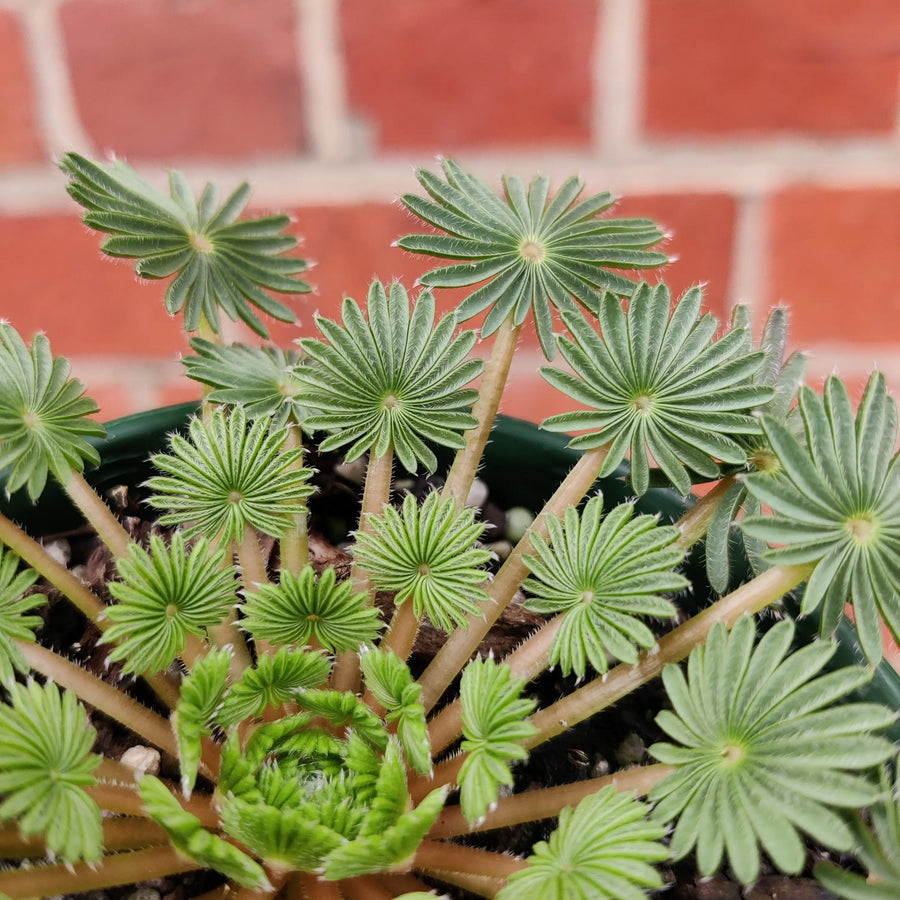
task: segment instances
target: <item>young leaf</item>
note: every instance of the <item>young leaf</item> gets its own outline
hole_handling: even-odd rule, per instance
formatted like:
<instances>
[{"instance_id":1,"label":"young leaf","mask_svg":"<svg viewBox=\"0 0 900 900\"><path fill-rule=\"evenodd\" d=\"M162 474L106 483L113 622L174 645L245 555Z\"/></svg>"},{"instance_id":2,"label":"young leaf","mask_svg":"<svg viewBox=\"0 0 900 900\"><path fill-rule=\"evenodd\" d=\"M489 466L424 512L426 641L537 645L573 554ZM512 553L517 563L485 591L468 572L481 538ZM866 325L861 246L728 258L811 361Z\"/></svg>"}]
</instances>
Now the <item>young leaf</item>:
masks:
<instances>
[{"instance_id":1,"label":"young leaf","mask_svg":"<svg viewBox=\"0 0 900 900\"><path fill-rule=\"evenodd\" d=\"M95 783L93 773L101 758L91 753L96 733L88 724L86 713L73 693L59 690L52 682L43 687L32 681L26 686L14 683L7 686L12 704L0 706L0 821L14 820L24 835L43 835L48 850L70 863L83 859L92 863L100 858L103 846L100 809L83 788Z\"/></svg>"},{"instance_id":2,"label":"young leaf","mask_svg":"<svg viewBox=\"0 0 900 900\"><path fill-rule=\"evenodd\" d=\"M627 663L635 663L638 655L632 642L649 649L656 643L656 636L637 616L673 617L676 608L658 594L683 589L689 581L672 571L684 554L671 546L679 534L675 528L657 526L657 518L647 515L633 517L633 505L619 504L601 521L603 499L597 495L588 502L581 515L572 507L566 510L563 522L553 515L547 521L552 550L538 534L531 538L536 554L522 557L535 577L524 580L523 587L531 596L525 606L543 614L566 613L550 650L550 663L560 665L563 672L584 676L587 661L600 673L607 671L607 653Z\"/></svg>"},{"instance_id":3,"label":"young leaf","mask_svg":"<svg viewBox=\"0 0 900 900\"><path fill-rule=\"evenodd\" d=\"M540 344L548 360L555 353L551 305L561 311L576 309L575 300L592 313L597 313L597 291L607 289L628 297L636 284L609 269L637 269L667 264L666 254L645 249L658 243L664 236L653 221L642 219L600 219L596 217L615 203L611 194L598 194L576 202L584 184L577 178L569 178L550 200L548 179L538 175L527 188L517 177L504 178L505 198L498 197L487 185L448 159L442 163L446 183L423 169L416 174L431 200L408 194L401 197L408 210L446 234L416 234L401 238L397 244L408 251L465 261L433 270L420 279L427 287L461 287L485 282L457 308L461 322L492 306L481 331L490 336L509 315L519 325L533 309Z\"/></svg>"},{"instance_id":4,"label":"young leaf","mask_svg":"<svg viewBox=\"0 0 900 900\"><path fill-rule=\"evenodd\" d=\"M368 687L379 704L387 710L386 721L397 721L397 735L411 767L424 774L432 770L430 747L424 708L420 699L422 688L414 679L406 663L391 651L378 650L361 654L361 667Z\"/></svg>"},{"instance_id":5,"label":"young leaf","mask_svg":"<svg viewBox=\"0 0 900 900\"><path fill-rule=\"evenodd\" d=\"M278 707L283 703L295 700L298 692L321 685L327 678L330 668L329 659L321 654L281 647L274 655L260 654L255 668L247 669L239 681L233 684L216 717L218 723L227 727L247 718L258 716L269 706Z\"/></svg>"},{"instance_id":6,"label":"young leaf","mask_svg":"<svg viewBox=\"0 0 900 900\"><path fill-rule=\"evenodd\" d=\"M401 604L411 599L417 617L426 614L434 625L449 632L455 627L466 625L466 616L478 612L477 602L488 596L480 586L487 576L482 567L491 557L490 551L471 546L484 532L484 524L474 522L475 511L469 507L459 511L453 499L441 500L439 492L431 492L420 508L414 496L406 495L400 512L387 505L382 515L367 517L371 533L357 532L354 554L357 563L368 572L377 590L396 591L395 603Z\"/></svg>"},{"instance_id":7,"label":"young leaf","mask_svg":"<svg viewBox=\"0 0 900 900\"><path fill-rule=\"evenodd\" d=\"M560 352L576 374L544 366L540 374L553 386L591 409L550 416L541 426L550 431L590 430L571 440L569 446L582 450L611 444L599 477L609 476L630 450L631 484L638 496L650 486L648 457L652 457L665 475L683 495L691 491L690 469L708 481L721 475L717 461L738 466L746 462L746 451L734 436L759 433L760 427L750 410L772 399L774 389L749 380L765 361L764 352L746 352L744 331L734 329L719 340L713 340L717 324L711 315L698 316L703 294L698 286L687 291L670 313L670 295L665 284L638 286L625 313L618 298L609 292L600 299L600 336L578 312L561 314L572 337L559 337Z\"/></svg>"},{"instance_id":8,"label":"young leaf","mask_svg":"<svg viewBox=\"0 0 900 900\"><path fill-rule=\"evenodd\" d=\"M361 738L378 751L383 752L388 744L388 735L380 718L376 715L358 698L352 692L341 692L330 690L307 690L293 699L299 707L337 726L348 726Z\"/></svg>"},{"instance_id":9,"label":"young leaf","mask_svg":"<svg viewBox=\"0 0 900 900\"><path fill-rule=\"evenodd\" d=\"M256 639L278 644L302 647L314 639L330 653L356 651L360 646L373 643L382 625L377 608L367 604L367 595L363 592L354 593L351 580L336 583L335 569L327 567L317 580L313 566L307 566L296 576L285 570L281 571L278 586L270 583L256 586L252 592L248 592L241 608L244 615L240 625Z\"/></svg>"},{"instance_id":10,"label":"young leaf","mask_svg":"<svg viewBox=\"0 0 900 900\"><path fill-rule=\"evenodd\" d=\"M306 408L302 401L302 386L293 373L298 361L298 354L275 347L253 347L238 342L224 347L200 338L191 338L190 345L197 355L183 357L182 361L189 377L212 388L206 399L212 403L243 407L250 421L263 416L271 417L273 428L282 428L291 421L301 424L306 414Z\"/></svg>"},{"instance_id":11,"label":"young leaf","mask_svg":"<svg viewBox=\"0 0 900 900\"><path fill-rule=\"evenodd\" d=\"M648 799L657 803L652 816L663 824L678 818L670 846L675 859L683 858L696 846L700 872L711 876L725 856L743 884L757 879L762 848L781 871L792 874L801 870L806 854L799 830L826 846L847 851L853 844L853 834L843 818L832 810L865 806L878 798L877 788L861 772L888 759L893 745L869 732L890 726L895 719L888 709L872 703L837 703L870 679L872 672L854 666L819 675L836 648L825 641L808 645L787 656L795 628L789 620L776 624L753 649L755 630L752 618L742 617L729 634L721 624L714 625L706 645L696 647L689 656L687 680L678 666L666 666L662 677L675 712L662 711L655 721L679 744L659 743L650 747L653 757L678 769L652 789Z\"/></svg>"},{"instance_id":12,"label":"young leaf","mask_svg":"<svg viewBox=\"0 0 900 900\"><path fill-rule=\"evenodd\" d=\"M255 421L248 430L246 416L242 408L236 407L227 418L223 410L215 410L207 424L197 417L189 424L190 442L174 433L169 440L171 453L152 456L152 463L164 474L150 478L146 485L154 492L148 501L152 507L170 510L159 518L163 525L185 525L185 537L202 535L212 540L241 542L247 527L278 538L294 525L294 516L305 511L305 499L315 491L308 481L312 473L310 469L294 467L302 459L303 449L285 450L286 430L269 431L269 422L265 417Z\"/></svg>"},{"instance_id":13,"label":"young leaf","mask_svg":"<svg viewBox=\"0 0 900 900\"><path fill-rule=\"evenodd\" d=\"M148 814L156 822L165 829L173 846L177 852L188 859L215 870L245 887L255 890L271 890L265 871L254 859L222 838L203 829L200 820L186 811L160 780L151 776L145 776L140 783L140 795Z\"/></svg>"},{"instance_id":14,"label":"young leaf","mask_svg":"<svg viewBox=\"0 0 900 900\"><path fill-rule=\"evenodd\" d=\"M763 428L779 464L774 471L746 476L749 494L773 510L773 515L745 517L741 525L747 534L779 546L764 555L771 563L818 563L803 594L802 613L807 614L823 605L819 633L830 636L841 620L845 603L851 601L861 647L874 665L882 659L881 617L900 640L900 572L896 564L900 551L900 457L893 454L897 438L897 408L892 398L887 395L884 376L876 372L869 380L855 420L845 385L835 377L828 378L822 398L806 387L800 390L799 405L806 434L802 444L783 424L764 417Z\"/></svg>"},{"instance_id":15,"label":"young leaf","mask_svg":"<svg viewBox=\"0 0 900 900\"><path fill-rule=\"evenodd\" d=\"M665 829L647 820L648 807L628 794L617 792L612 785L581 801L575 808L565 807L561 812L557 829L551 834L549 841L535 844L526 869L513 873L497 896L499 900L531 900L539 897L548 900L639 900L647 896L644 890L662 887L662 877L650 864L667 859L668 851L659 841L665 834Z\"/></svg>"},{"instance_id":16,"label":"young leaf","mask_svg":"<svg viewBox=\"0 0 900 900\"><path fill-rule=\"evenodd\" d=\"M218 624L237 599L233 569L223 566L225 555L224 548L212 553L206 540L200 539L188 554L184 534L175 533L168 548L160 537L151 534L149 553L136 545L130 545L130 556L117 561L121 582L109 581L109 591L118 603L109 607L106 614L113 624L103 636L106 643L118 642L109 655L112 661L123 661L123 671L132 674L163 671L184 651L187 635L204 636L208 627Z\"/></svg>"},{"instance_id":17,"label":"young leaf","mask_svg":"<svg viewBox=\"0 0 900 900\"><path fill-rule=\"evenodd\" d=\"M207 655L195 663L190 673L182 682L179 698L173 716L173 724L178 746L182 791L185 797L189 797L196 781L201 753L201 738L211 734L211 723L220 707L226 691L228 671L232 660L231 650L211 650Z\"/></svg>"},{"instance_id":18,"label":"young leaf","mask_svg":"<svg viewBox=\"0 0 900 900\"><path fill-rule=\"evenodd\" d=\"M519 697L525 682L521 678L512 678L509 665L499 665L490 659L471 661L463 672L461 682L463 737L461 748L467 755L459 773L460 801L463 814L470 823L485 815L489 807L496 802L500 784L511 785L513 778L508 763L513 760L527 758L527 752L519 742L535 733L535 727L526 720L535 707L534 701Z\"/></svg>"},{"instance_id":19,"label":"young leaf","mask_svg":"<svg viewBox=\"0 0 900 900\"><path fill-rule=\"evenodd\" d=\"M84 387L79 381L69 378L70 364L65 358L52 356L48 339L42 334L35 335L30 348L8 323L0 322L0 469L10 468L5 484L6 491L13 492L25 487L31 500L36 500L43 491L49 471L65 485L71 472L82 472L86 461L96 465L99 461L97 450L84 438L105 436L105 428L86 417L99 411L97 405L84 395Z\"/></svg>"},{"instance_id":20,"label":"young leaf","mask_svg":"<svg viewBox=\"0 0 900 900\"><path fill-rule=\"evenodd\" d=\"M329 434L319 447L324 452L351 445L345 454L349 462L369 451L380 457L392 446L402 466L414 473L419 463L433 473L438 461L426 441L459 450L464 444L461 433L477 424L468 409L478 392L463 388L481 372L482 362L466 358L476 339L472 331L453 337L457 320L450 314L434 325L435 305L431 292L422 291L410 312L409 298L400 283L392 283L387 291L377 280L370 286L366 319L356 302L346 297L342 309L343 326L319 317L316 324L329 343L309 338L299 343L313 362L295 369L295 376L304 386L304 402L311 410L304 427Z\"/></svg>"},{"instance_id":21,"label":"young leaf","mask_svg":"<svg viewBox=\"0 0 900 900\"><path fill-rule=\"evenodd\" d=\"M215 187L207 183L198 201L194 200L182 173L171 171L169 197L152 186L120 160L101 165L74 153L66 153L59 164L69 177L68 193L87 210L83 220L88 227L113 235L100 246L109 256L139 259L134 269L139 276L151 279L175 276L166 291L166 309L173 315L184 309L186 331L196 331L204 317L215 332L220 332L219 309L235 322L239 318L265 338L269 334L254 311L254 307L277 319L291 323L295 318L290 309L265 292L307 293L311 286L293 276L308 268L303 260L280 256L297 245L297 239L281 233L291 220L282 215L237 222L250 197L249 185L243 183L219 206Z\"/></svg>"},{"instance_id":22,"label":"young leaf","mask_svg":"<svg viewBox=\"0 0 900 900\"><path fill-rule=\"evenodd\" d=\"M15 672L27 675L30 669L15 641L34 641L34 629L43 622L40 616L25 614L29 611L44 605L48 599L41 593L23 596L38 578L38 574L28 567L18 572L20 559L14 554L0 546L0 684L6 686L15 680Z\"/></svg>"}]
</instances>

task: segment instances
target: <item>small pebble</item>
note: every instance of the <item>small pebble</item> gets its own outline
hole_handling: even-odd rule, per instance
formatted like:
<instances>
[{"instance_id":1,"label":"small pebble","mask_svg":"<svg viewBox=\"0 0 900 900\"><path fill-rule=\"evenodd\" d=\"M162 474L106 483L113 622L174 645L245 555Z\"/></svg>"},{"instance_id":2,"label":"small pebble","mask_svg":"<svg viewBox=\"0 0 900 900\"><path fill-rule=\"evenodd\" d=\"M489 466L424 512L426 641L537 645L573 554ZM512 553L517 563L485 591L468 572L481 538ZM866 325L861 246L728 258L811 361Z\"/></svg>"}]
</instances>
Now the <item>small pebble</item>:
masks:
<instances>
[{"instance_id":1,"label":"small pebble","mask_svg":"<svg viewBox=\"0 0 900 900\"><path fill-rule=\"evenodd\" d=\"M610 763L606 758L598 754L595 758L593 765L590 771L590 777L595 778L602 777L610 773Z\"/></svg>"},{"instance_id":2,"label":"small pebble","mask_svg":"<svg viewBox=\"0 0 900 900\"><path fill-rule=\"evenodd\" d=\"M522 538L535 519L534 513L522 506L510 508L507 512L507 516L505 533L505 537L513 543L518 543Z\"/></svg>"},{"instance_id":3,"label":"small pebble","mask_svg":"<svg viewBox=\"0 0 900 900\"><path fill-rule=\"evenodd\" d=\"M345 461L338 463L334 466L334 471L336 475L352 483L360 485L363 483L367 466L366 460L363 456L349 463Z\"/></svg>"},{"instance_id":4,"label":"small pebble","mask_svg":"<svg viewBox=\"0 0 900 900\"><path fill-rule=\"evenodd\" d=\"M121 755L120 762L140 773L155 775L159 772L160 764L160 752L154 748L142 745L137 745L129 748Z\"/></svg>"},{"instance_id":5,"label":"small pebble","mask_svg":"<svg viewBox=\"0 0 900 900\"><path fill-rule=\"evenodd\" d=\"M645 744L638 734L633 732L628 734L615 751L616 760L620 766L626 766L635 765L641 762L644 756L645 750Z\"/></svg>"},{"instance_id":6,"label":"small pebble","mask_svg":"<svg viewBox=\"0 0 900 900\"><path fill-rule=\"evenodd\" d=\"M505 560L510 554L512 552L513 546L511 542L507 540L499 540L485 545L486 549L487 549L496 555L498 559Z\"/></svg>"},{"instance_id":7,"label":"small pebble","mask_svg":"<svg viewBox=\"0 0 900 900\"><path fill-rule=\"evenodd\" d=\"M141 885L137 889L127 896L126 900L160 900L160 893L156 890L147 886Z\"/></svg>"},{"instance_id":8,"label":"small pebble","mask_svg":"<svg viewBox=\"0 0 900 900\"><path fill-rule=\"evenodd\" d=\"M487 500L489 493L488 485L481 479L476 477L473 482L465 502L465 506L472 508L479 509L483 508Z\"/></svg>"},{"instance_id":9,"label":"small pebble","mask_svg":"<svg viewBox=\"0 0 900 900\"><path fill-rule=\"evenodd\" d=\"M64 539L58 539L49 542L43 545L46 552L58 563L63 566L67 566L71 559L71 547L68 541Z\"/></svg>"}]
</instances>

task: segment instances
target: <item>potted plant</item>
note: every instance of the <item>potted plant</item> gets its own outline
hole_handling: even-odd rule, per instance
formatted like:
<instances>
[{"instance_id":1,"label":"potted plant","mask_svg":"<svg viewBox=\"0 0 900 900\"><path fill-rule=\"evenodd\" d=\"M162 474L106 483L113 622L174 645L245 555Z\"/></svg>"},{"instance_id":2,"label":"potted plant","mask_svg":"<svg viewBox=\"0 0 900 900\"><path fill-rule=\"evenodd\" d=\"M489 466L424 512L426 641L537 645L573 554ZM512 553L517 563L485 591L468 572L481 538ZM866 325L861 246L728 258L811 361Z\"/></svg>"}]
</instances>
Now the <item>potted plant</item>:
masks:
<instances>
[{"instance_id":1,"label":"potted plant","mask_svg":"<svg viewBox=\"0 0 900 900\"><path fill-rule=\"evenodd\" d=\"M0 466L7 467L7 491L38 499L51 475L97 533L101 578L90 587L6 516L0 518L0 856L0 894L17 898L95 890L194 870L214 873L208 896L417 897L436 883L487 897L639 898L663 884L657 864L693 853L704 876L727 866L744 885L757 879L763 857L787 874L804 868L806 837L842 854L857 848L871 878L823 865L822 881L845 898L896 896L893 710L858 696L881 659L881 621L898 634L897 407L874 374L855 416L841 381L829 378L822 397L800 385L802 357L784 358L785 315L776 310L755 349L743 309L721 337L697 287L673 302L664 284L635 283L619 273L666 263L654 222L600 217L613 202L607 193L581 199L582 183L506 178L502 197L451 162L418 176L426 195L402 200L429 228L399 240L404 249L451 261L426 275L415 299L399 284L372 283L365 306L346 298L339 322L325 319L292 350L221 344L221 312L267 336L258 312L288 320L291 310L268 294L305 291L284 216L238 221L250 193L244 185L221 203L209 185L196 200L177 172L163 195L122 163L100 164L69 153L61 163L88 226L107 233L104 252L135 259L139 276L170 279L165 302L195 335L186 368L205 387L202 409L153 459L146 487L152 523L114 514L83 473L98 461L96 407L40 334L27 343L10 324L0 324ZM543 377L584 408L544 421L549 432L572 432L571 468L492 574L484 524L466 504L487 444L522 324L531 313L548 363ZM580 722L592 720L659 675L668 698L649 763L553 786L522 789L514 777L529 756ZM350 558L316 559L307 519L314 491L306 446L367 464ZM41 576L101 633L100 666L79 666L36 640L47 597L31 590ZM595 490L597 479L616 476L626 455L635 496L666 482L686 496L695 482L719 482L672 525ZM689 587L682 559L706 534L706 569L722 599L696 600L697 612L673 628L673 596ZM476 653L498 619L522 599L540 625L504 658ZM548 820L519 856L472 845L479 834ZM444 482L417 494L392 492L394 472L438 471L437 446L455 453ZM868 663L829 668L848 601ZM475 287L455 312L437 320L430 287ZM565 696L538 704L531 685L551 668L570 678ZM819 611L819 640L803 637L781 604L794 590L804 617ZM427 626L443 638L423 671L409 664L418 633ZM497 335L486 364L469 357L476 335L460 325L483 311L482 336ZM729 590L744 551L754 573ZM758 630L756 614L775 606L782 615ZM91 722L117 723L100 744Z\"/></svg>"}]
</instances>

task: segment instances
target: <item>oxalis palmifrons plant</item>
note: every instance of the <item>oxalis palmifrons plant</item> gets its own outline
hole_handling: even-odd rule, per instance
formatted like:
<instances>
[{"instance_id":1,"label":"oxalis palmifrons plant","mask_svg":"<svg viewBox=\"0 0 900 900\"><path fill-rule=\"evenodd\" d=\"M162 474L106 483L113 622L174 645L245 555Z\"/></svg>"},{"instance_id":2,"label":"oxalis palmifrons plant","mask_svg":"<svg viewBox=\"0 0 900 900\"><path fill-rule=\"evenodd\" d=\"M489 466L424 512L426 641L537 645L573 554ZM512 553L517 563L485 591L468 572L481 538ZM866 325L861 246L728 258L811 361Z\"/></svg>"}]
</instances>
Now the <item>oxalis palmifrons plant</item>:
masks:
<instances>
[{"instance_id":1,"label":"oxalis palmifrons plant","mask_svg":"<svg viewBox=\"0 0 900 900\"><path fill-rule=\"evenodd\" d=\"M662 885L657 863L693 854L705 876L726 865L743 884L758 878L762 857L787 874L804 869L806 837L836 851L858 850L870 879L826 864L816 871L838 896L878 900L896 894L899 831L888 708L851 698L881 658L881 623L900 634L900 484L894 452L898 415L880 374L872 375L855 416L842 382L831 377L821 396L800 384L804 358L785 355L785 311L774 310L755 349L743 308L721 336L696 287L673 302L664 284L633 283L620 272L663 265L662 232L650 220L604 218L611 195L582 196L582 182L505 179L502 196L448 160L441 175L418 173L427 196L404 196L406 208L434 229L400 239L400 247L450 261L420 278L424 289L412 300L401 284L372 283L365 306L345 298L339 322L323 318L292 350L221 343L220 312L268 335L257 311L290 321L292 312L269 294L307 291L283 216L238 221L249 195L244 185L221 203L208 185L197 200L177 173L166 196L121 163L99 164L69 153L61 163L90 228L108 233L104 252L133 259L144 278L170 278L165 303L194 335L186 369L204 388L203 412L157 456L147 488L161 528L139 547L84 478L84 467L97 463L95 407L41 334L28 343L8 324L0 324L0 457L9 489L38 498L49 476L61 483L116 559L116 573L100 597L8 519L0 518L0 856L0 895L19 898L88 891L202 869L222 876L210 897L415 898L437 883L491 898L637 898ZM544 421L584 453L493 576L477 512L465 505L491 430L521 328L531 313L548 363L544 378L582 408ZM515 766L533 750L659 675L670 701L656 721L669 740L650 747L653 763L559 786L513 792ZM368 458L350 577L311 566L307 532L311 470L305 465L302 431L351 460ZM147 684L156 700L142 702L37 642L44 596L31 591L40 576L99 627L111 661ZM683 555L709 531L705 552L711 584L724 593L734 569L732 534L741 536L755 574L661 637L648 625L675 617ZM673 526L593 491L628 456L634 494L664 482L686 495L697 482L719 482ZM505 659L472 655L518 591L546 623ZM469 846L468 834L554 819L557 827L525 859ZM99 755L86 707L103 712L159 758L159 768ZM798 591L803 615L820 614L820 640L798 643L789 617L758 634L754 615ZM457 451L441 491L391 498L394 470L436 470L435 445ZM835 630L849 601L869 664L829 669ZM552 666L584 683L540 710L528 684ZM423 620L448 633L442 647L418 678L406 663ZM437 319L431 288L476 287L454 312ZM460 325L483 311L482 338L497 334L487 363L469 357L477 336ZM391 592L397 612L383 622L375 592ZM276 566L267 566L260 537L277 540Z\"/></svg>"}]
</instances>

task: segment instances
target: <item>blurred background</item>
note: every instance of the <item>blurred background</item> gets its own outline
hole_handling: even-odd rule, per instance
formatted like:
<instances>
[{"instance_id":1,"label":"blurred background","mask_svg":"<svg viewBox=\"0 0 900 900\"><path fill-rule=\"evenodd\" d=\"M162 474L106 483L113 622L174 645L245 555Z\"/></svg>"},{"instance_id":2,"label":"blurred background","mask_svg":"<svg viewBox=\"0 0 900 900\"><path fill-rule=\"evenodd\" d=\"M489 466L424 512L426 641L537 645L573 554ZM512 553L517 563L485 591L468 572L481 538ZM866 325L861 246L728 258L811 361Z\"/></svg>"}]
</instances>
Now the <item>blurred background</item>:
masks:
<instances>
[{"instance_id":1,"label":"blurred background","mask_svg":"<svg viewBox=\"0 0 900 900\"><path fill-rule=\"evenodd\" d=\"M873 367L884 370L895 393L900 381L900 1L891 0L278 0L0 0L0 314L26 335L43 329L109 418L198 395L177 362L187 343L162 306L162 285L137 282L129 262L101 259L97 237L85 231L53 160L66 150L123 158L162 186L167 168L182 168L198 190L209 179L227 191L246 178L255 185L254 208L290 211L317 292L291 300L299 325L272 329L279 344L310 332L314 312L335 315L344 294L362 299L373 276L412 283L430 264L390 245L416 226L395 200L417 186L413 170L445 154L498 186L501 172L560 180L577 171L592 191L610 190L623 199L616 213L654 217L672 234L665 249L678 260L649 279L664 278L676 292L703 281L709 310L723 318L738 301L752 307L758 327L773 304L791 306L793 346L810 350L812 383L837 370L857 395ZM522 340L503 412L535 420L568 407L536 374L541 361L533 331ZM235 326L229 338L247 337Z\"/></svg>"}]
</instances>

